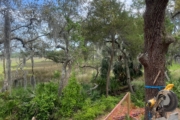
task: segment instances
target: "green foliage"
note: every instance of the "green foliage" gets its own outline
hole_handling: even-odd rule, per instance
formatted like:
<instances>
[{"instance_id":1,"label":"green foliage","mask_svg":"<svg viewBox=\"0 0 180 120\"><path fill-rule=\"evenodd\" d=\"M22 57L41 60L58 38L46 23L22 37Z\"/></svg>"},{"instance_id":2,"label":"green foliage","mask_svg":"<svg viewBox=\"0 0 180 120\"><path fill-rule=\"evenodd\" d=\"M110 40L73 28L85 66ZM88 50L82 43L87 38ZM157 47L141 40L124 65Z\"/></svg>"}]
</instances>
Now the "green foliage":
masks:
<instances>
[{"instance_id":1,"label":"green foliage","mask_svg":"<svg viewBox=\"0 0 180 120\"><path fill-rule=\"evenodd\" d=\"M119 98L110 96L106 98L107 97L102 96L99 100L97 100L94 102L91 101L91 99L86 99L81 110L78 111L77 114L74 115L74 119L77 120L91 120L95 119L98 115L102 115L104 112L109 111L116 105L119 100Z\"/></svg>"},{"instance_id":2,"label":"green foliage","mask_svg":"<svg viewBox=\"0 0 180 120\"><path fill-rule=\"evenodd\" d=\"M28 105L29 100L33 99L31 98L33 97L29 96L29 92L24 90L24 89L17 88L19 89L14 89L14 91L13 91L11 96L8 91L4 92L5 93L0 93L0 99L1 103L0 108L0 118L4 119L8 118L6 119L17 119L21 118L21 113L23 112L25 111L23 111L26 104L27 103Z\"/></svg>"},{"instance_id":3,"label":"green foliage","mask_svg":"<svg viewBox=\"0 0 180 120\"><path fill-rule=\"evenodd\" d=\"M180 68L180 64L176 63L173 63L170 67L169 65L169 70L173 72L179 69Z\"/></svg>"},{"instance_id":4,"label":"green foliage","mask_svg":"<svg viewBox=\"0 0 180 120\"><path fill-rule=\"evenodd\" d=\"M175 80L179 79L180 77L180 73L179 75L180 70L179 67L180 69L180 64L176 63L173 62L171 66L170 64L168 67L168 74L170 78L170 79Z\"/></svg>"},{"instance_id":5,"label":"green foliage","mask_svg":"<svg viewBox=\"0 0 180 120\"><path fill-rule=\"evenodd\" d=\"M54 83L50 82L51 83L43 84L39 84L34 92L30 89L25 90L22 88L18 88L13 90L12 95L9 95L8 91L0 94L1 98L0 100L2 104L0 106L0 118L4 119L9 118L7 119L12 118L15 120L24 119L24 120L28 120L32 118L34 116L38 119L44 120L55 119L55 115L54 114L57 110L57 108L59 104L57 100L58 96L57 95L58 85Z\"/></svg>"},{"instance_id":6,"label":"green foliage","mask_svg":"<svg viewBox=\"0 0 180 120\"><path fill-rule=\"evenodd\" d=\"M139 17L132 17L128 19L130 19L129 23L131 23L130 26L125 27L128 29L128 33L130 33L126 35L126 38L131 45L126 48L127 50L131 55L131 57L135 58L140 52L141 50L142 52L143 46L144 37L143 30L143 26L144 22L142 16L141 14Z\"/></svg>"},{"instance_id":7,"label":"green foliage","mask_svg":"<svg viewBox=\"0 0 180 120\"><path fill-rule=\"evenodd\" d=\"M145 103L145 94L144 81L139 81L141 80L137 81L133 81L132 84L133 85L134 85L135 92L136 93L132 94L131 98L132 96L132 101L135 105L140 107L144 107Z\"/></svg>"},{"instance_id":8,"label":"green foliage","mask_svg":"<svg viewBox=\"0 0 180 120\"><path fill-rule=\"evenodd\" d=\"M111 58L107 57L105 57L102 59L100 72L101 74L101 78L105 79L107 76L107 74L109 66L109 59Z\"/></svg>"},{"instance_id":9,"label":"green foliage","mask_svg":"<svg viewBox=\"0 0 180 120\"><path fill-rule=\"evenodd\" d=\"M53 77L55 79L59 79L60 77L60 71L56 70L55 72L54 70Z\"/></svg>"},{"instance_id":10,"label":"green foliage","mask_svg":"<svg viewBox=\"0 0 180 120\"><path fill-rule=\"evenodd\" d=\"M174 84L174 86L172 90L176 95L178 99L178 107L180 107L180 93L179 95L180 91L180 86L179 88L180 82L180 78L177 80L171 80L166 83L169 84Z\"/></svg>"},{"instance_id":11,"label":"green foliage","mask_svg":"<svg viewBox=\"0 0 180 120\"><path fill-rule=\"evenodd\" d=\"M87 18L87 19L83 25L84 30L83 31L85 38L86 39L94 43L99 46L104 46L104 45L102 41L108 42L105 40L111 41L114 34L118 43L120 43L123 39L124 42L129 44L127 49L131 54L135 58L139 52L142 51L143 45L143 38L144 40L143 33L143 22L142 15L137 17L138 16L135 17L128 11L123 3L117 0L111 0L113 1L105 0L93 0L91 3L91 7L89 8L89 12ZM111 47L108 48L111 49Z\"/></svg>"},{"instance_id":12,"label":"green foliage","mask_svg":"<svg viewBox=\"0 0 180 120\"><path fill-rule=\"evenodd\" d=\"M26 120L30 120L33 116L40 120L59 120L59 118L65 119L69 119L69 117L79 120L94 119L99 115L101 115L108 111L112 110L112 109L122 97L112 97L110 96L106 98L105 96L101 96L97 93L99 97L93 93L92 96L88 96L82 91L84 91L81 87L76 81L75 76L71 76L69 83L65 88L63 91L63 95L59 98L57 95L58 91L58 84L52 82L39 84L36 87L35 92L30 89L25 90L22 88L18 88L13 90L12 94L11 96L8 92L0 93L0 120L3 119L22 120L20 119ZM94 94L94 98L93 99L93 94Z\"/></svg>"},{"instance_id":13,"label":"green foliage","mask_svg":"<svg viewBox=\"0 0 180 120\"><path fill-rule=\"evenodd\" d=\"M111 78L110 81L111 82L110 85L110 94L116 95L116 94L119 90L122 85L120 83L117 79L113 78ZM118 92L118 94L119 94L119 93Z\"/></svg>"},{"instance_id":14,"label":"green foliage","mask_svg":"<svg viewBox=\"0 0 180 120\"><path fill-rule=\"evenodd\" d=\"M168 17L166 17L165 20L165 28L167 33L172 33L175 26L172 22L170 18Z\"/></svg>"},{"instance_id":15,"label":"green foliage","mask_svg":"<svg viewBox=\"0 0 180 120\"><path fill-rule=\"evenodd\" d=\"M175 3L175 11L176 11L180 10L180 1L178 0L176 0Z\"/></svg>"},{"instance_id":16,"label":"green foliage","mask_svg":"<svg viewBox=\"0 0 180 120\"><path fill-rule=\"evenodd\" d=\"M115 62L113 69L113 72L116 80L117 78L121 84L122 82L122 85L126 85L127 83L126 79L127 81L127 79L125 66L122 62L119 61Z\"/></svg>"},{"instance_id":17,"label":"green foliage","mask_svg":"<svg viewBox=\"0 0 180 120\"><path fill-rule=\"evenodd\" d=\"M125 64L123 61L124 60L119 60L115 62L113 68L113 72L116 80L117 79L121 85L127 85L127 76ZM133 62L129 56L128 59L128 65L130 73L131 79L138 77L142 75L142 73L141 68L139 63L137 66L133 63Z\"/></svg>"},{"instance_id":18,"label":"green foliage","mask_svg":"<svg viewBox=\"0 0 180 120\"><path fill-rule=\"evenodd\" d=\"M61 105L60 114L64 117L68 117L72 116L73 112L74 112L81 108L82 106L83 100L84 102L84 97L82 93L81 92L82 88L81 87L77 82L75 76L73 75L69 80L69 81L68 85L64 88L63 93L60 99Z\"/></svg>"},{"instance_id":19,"label":"green foliage","mask_svg":"<svg viewBox=\"0 0 180 120\"><path fill-rule=\"evenodd\" d=\"M37 119L47 120L49 119L53 119L54 115L53 117L54 114L53 113L58 110L56 110L56 106L58 106L59 102L57 101L58 99L57 92L58 94L57 89L58 91L58 85L52 82L48 83L43 83L38 85L35 93L36 96L30 101L30 105L29 114L32 116L36 116Z\"/></svg>"},{"instance_id":20,"label":"green foliage","mask_svg":"<svg viewBox=\"0 0 180 120\"><path fill-rule=\"evenodd\" d=\"M105 93L106 91L105 92L106 88L106 82L107 74L109 66L109 59L111 58L107 57L105 57L102 59L100 73L100 77L98 77L96 81L98 85L98 89L101 94Z\"/></svg>"},{"instance_id":21,"label":"green foliage","mask_svg":"<svg viewBox=\"0 0 180 120\"><path fill-rule=\"evenodd\" d=\"M105 87L106 89L106 79L101 77L98 77L97 80L98 88L97 89L101 94L105 94L106 90Z\"/></svg>"},{"instance_id":22,"label":"green foliage","mask_svg":"<svg viewBox=\"0 0 180 120\"><path fill-rule=\"evenodd\" d=\"M45 57L46 58L51 60L57 63L60 63L64 55L63 51L47 51L47 53Z\"/></svg>"}]
</instances>

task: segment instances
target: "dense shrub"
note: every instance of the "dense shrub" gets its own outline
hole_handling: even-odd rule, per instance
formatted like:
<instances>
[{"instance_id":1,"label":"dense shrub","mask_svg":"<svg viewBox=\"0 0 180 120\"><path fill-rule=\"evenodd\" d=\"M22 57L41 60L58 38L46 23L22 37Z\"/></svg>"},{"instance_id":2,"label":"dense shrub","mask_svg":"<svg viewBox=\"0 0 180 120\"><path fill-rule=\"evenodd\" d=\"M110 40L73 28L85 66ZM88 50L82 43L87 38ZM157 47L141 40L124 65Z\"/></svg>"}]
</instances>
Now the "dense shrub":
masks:
<instances>
[{"instance_id":1,"label":"dense shrub","mask_svg":"<svg viewBox=\"0 0 180 120\"><path fill-rule=\"evenodd\" d=\"M8 119L15 120L28 120L32 119L33 115L36 119L41 120L51 120L68 119L71 117L72 119L83 120L94 119L99 115L103 115L106 111L110 111L117 103L122 97L110 97L112 96L107 97L107 98L101 95L95 90L92 94L88 95L80 84L78 84L75 78L75 76L72 76L69 81L68 85L64 88L62 96L58 97L58 84L51 82L38 84L33 92L30 87L26 90L22 88L19 88L13 89L11 96L8 92L0 93L0 120Z\"/></svg>"},{"instance_id":2,"label":"dense shrub","mask_svg":"<svg viewBox=\"0 0 180 120\"><path fill-rule=\"evenodd\" d=\"M55 79L59 79L60 77L60 71L56 70L55 70L53 74L53 78Z\"/></svg>"},{"instance_id":3,"label":"dense shrub","mask_svg":"<svg viewBox=\"0 0 180 120\"><path fill-rule=\"evenodd\" d=\"M120 99L121 98L115 97L110 96L106 98L107 97L102 96L100 99L93 102L91 99L86 99L81 110L80 110L74 115L74 119L77 120L91 120L95 119L98 115L102 115L103 114L107 111L109 111L117 104Z\"/></svg>"},{"instance_id":4,"label":"dense shrub","mask_svg":"<svg viewBox=\"0 0 180 120\"><path fill-rule=\"evenodd\" d=\"M12 93L12 95L10 95L8 91L4 92L5 93L0 93L0 103L1 101L0 108L0 118L3 119L13 119L15 120L20 118L25 106L27 102L32 99L32 98L29 93L29 92L21 88L17 88L19 89L14 89Z\"/></svg>"},{"instance_id":5,"label":"dense shrub","mask_svg":"<svg viewBox=\"0 0 180 120\"><path fill-rule=\"evenodd\" d=\"M132 83L134 87L135 93L131 95L132 99L132 101L135 105L140 107L144 107L145 103L145 92L144 81L139 81L141 80L137 81L133 81Z\"/></svg>"},{"instance_id":6,"label":"dense shrub","mask_svg":"<svg viewBox=\"0 0 180 120\"><path fill-rule=\"evenodd\" d=\"M77 110L81 108L85 98L84 97L82 93L82 89L80 85L78 84L74 75L69 79L69 81L68 85L64 88L63 93L60 99L61 104L60 113L63 117L68 117L72 116L73 113L77 111Z\"/></svg>"},{"instance_id":7,"label":"dense shrub","mask_svg":"<svg viewBox=\"0 0 180 120\"><path fill-rule=\"evenodd\" d=\"M38 85L35 93L35 97L30 101L30 107L28 111L28 113L32 116L30 117L35 116L36 116L37 119L46 120L52 119L54 118L54 114L53 113L57 111L58 103L59 105L57 93L58 93L58 85L52 82L48 83L43 83Z\"/></svg>"},{"instance_id":8,"label":"dense shrub","mask_svg":"<svg viewBox=\"0 0 180 120\"><path fill-rule=\"evenodd\" d=\"M116 80L117 79L119 82L120 83L123 85L126 85L127 83L126 79L127 81L127 79L125 66L122 62L118 61L116 63L115 61L113 68L113 72Z\"/></svg>"},{"instance_id":9,"label":"dense shrub","mask_svg":"<svg viewBox=\"0 0 180 120\"><path fill-rule=\"evenodd\" d=\"M23 88L13 89L12 94L11 96L8 92L1 93L0 96L1 99L0 100L1 101L0 108L0 118L3 119L8 119L17 120L21 119L26 120L30 120L34 115L37 119L46 120L54 119L54 112L58 111L57 110L56 106L58 106L58 97L57 95L58 85L54 83L50 82L50 83L41 84L37 85L35 92L29 89L25 90Z\"/></svg>"},{"instance_id":10,"label":"dense shrub","mask_svg":"<svg viewBox=\"0 0 180 120\"><path fill-rule=\"evenodd\" d=\"M110 58L108 57L104 57L102 60L101 65L100 74L101 78L106 78L107 76L107 74L109 66L109 62Z\"/></svg>"},{"instance_id":11,"label":"dense shrub","mask_svg":"<svg viewBox=\"0 0 180 120\"><path fill-rule=\"evenodd\" d=\"M98 77L96 81L98 85L97 91L98 90L101 94L105 94L106 92L106 79L101 77Z\"/></svg>"},{"instance_id":12,"label":"dense shrub","mask_svg":"<svg viewBox=\"0 0 180 120\"><path fill-rule=\"evenodd\" d=\"M109 94L113 95L112 94L114 95L118 94L120 93L118 93L120 88L121 88L122 85L120 83L115 77L111 77L110 80L110 84L109 89L110 87L109 92ZM106 93L106 79L99 77L98 77L96 81L97 85L98 83L98 88L96 89L99 94L102 95Z\"/></svg>"},{"instance_id":13,"label":"dense shrub","mask_svg":"<svg viewBox=\"0 0 180 120\"><path fill-rule=\"evenodd\" d=\"M126 68L124 62L125 61L120 60L115 62L113 68L113 72L116 80L117 79L121 85L127 85L127 77ZM136 78L142 76L141 65L142 64L135 65L131 59L129 57L128 61L128 65L131 77L131 79Z\"/></svg>"}]
</instances>

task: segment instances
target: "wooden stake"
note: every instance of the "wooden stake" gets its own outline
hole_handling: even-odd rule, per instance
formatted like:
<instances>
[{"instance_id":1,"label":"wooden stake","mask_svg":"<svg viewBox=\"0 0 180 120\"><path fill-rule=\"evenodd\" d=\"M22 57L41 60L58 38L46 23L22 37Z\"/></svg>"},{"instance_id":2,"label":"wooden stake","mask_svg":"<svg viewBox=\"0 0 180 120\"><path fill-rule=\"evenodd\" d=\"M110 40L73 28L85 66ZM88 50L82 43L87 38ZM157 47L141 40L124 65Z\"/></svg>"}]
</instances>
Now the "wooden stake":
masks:
<instances>
[{"instance_id":1,"label":"wooden stake","mask_svg":"<svg viewBox=\"0 0 180 120\"><path fill-rule=\"evenodd\" d=\"M157 80L157 79L159 76L161 72L162 71L159 71L155 79L154 78L153 86Z\"/></svg>"},{"instance_id":2,"label":"wooden stake","mask_svg":"<svg viewBox=\"0 0 180 120\"><path fill-rule=\"evenodd\" d=\"M130 92L128 92L127 101L128 114L130 117L130 108L131 106L130 107L131 101L131 99L130 94L131 96Z\"/></svg>"}]
</instances>

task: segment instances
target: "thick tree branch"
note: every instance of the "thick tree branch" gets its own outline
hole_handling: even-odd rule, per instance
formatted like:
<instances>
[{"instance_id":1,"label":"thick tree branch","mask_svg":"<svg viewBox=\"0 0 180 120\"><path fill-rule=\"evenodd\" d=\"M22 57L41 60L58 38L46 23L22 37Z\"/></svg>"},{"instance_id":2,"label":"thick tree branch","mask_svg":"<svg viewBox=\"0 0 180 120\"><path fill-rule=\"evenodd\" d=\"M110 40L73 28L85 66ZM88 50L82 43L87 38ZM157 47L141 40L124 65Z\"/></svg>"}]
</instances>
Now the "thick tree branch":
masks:
<instances>
[{"instance_id":1,"label":"thick tree branch","mask_svg":"<svg viewBox=\"0 0 180 120\"><path fill-rule=\"evenodd\" d=\"M15 40L20 41L23 46L24 47L25 47L25 43L23 39L18 37L12 37L11 40Z\"/></svg>"},{"instance_id":2,"label":"thick tree branch","mask_svg":"<svg viewBox=\"0 0 180 120\"><path fill-rule=\"evenodd\" d=\"M95 81L97 77L98 77L99 73L99 67L98 66L94 67L95 66L83 65L85 66L80 66L78 67L83 68L88 67L96 70L96 74L94 78Z\"/></svg>"},{"instance_id":3,"label":"thick tree branch","mask_svg":"<svg viewBox=\"0 0 180 120\"><path fill-rule=\"evenodd\" d=\"M139 54L137 58L144 67L148 67L148 54L146 53L142 53L144 54Z\"/></svg>"},{"instance_id":4,"label":"thick tree branch","mask_svg":"<svg viewBox=\"0 0 180 120\"><path fill-rule=\"evenodd\" d=\"M166 35L164 39L165 41L165 43L163 47L164 50L162 50L166 52L164 53L167 53L169 45L174 42L175 42L175 38L170 35Z\"/></svg>"},{"instance_id":5,"label":"thick tree branch","mask_svg":"<svg viewBox=\"0 0 180 120\"><path fill-rule=\"evenodd\" d=\"M25 42L25 44L32 42L36 40L41 37L49 35L49 33L45 34L44 34L36 37L32 39Z\"/></svg>"},{"instance_id":6,"label":"thick tree branch","mask_svg":"<svg viewBox=\"0 0 180 120\"><path fill-rule=\"evenodd\" d=\"M21 38L17 37L13 37L9 40L16 40L21 42L24 48L25 46L25 44L32 42L43 36L47 36L49 33L45 34L44 34L36 37L30 40L26 41Z\"/></svg>"},{"instance_id":7,"label":"thick tree branch","mask_svg":"<svg viewBox=\"0 0 180 120\"><path fill-rule=\"evenodd\" d=\"M56 48L60 48L64 50L66 50L66 47L65 47L61 45L57 45Z\"/></svg>"},{"instance_id":8,"label":"thick tree branch","mask_svg":"<svg viewBox=\"0 0 180 120\"><path fill-rule=\"evenodd\" d=\"M165 43L168 45L174 42L175 42L175 38L170 35L166 35L165 39Z\"/></svg>"},{"instance_id":9,"label":"thick tree branch","mask_svg":"<svg viewBox=\"0 0 180 120\"><path fill-rule=\"evenodd\" d=\"M172 20L173 19L178 15L180 14L180 11L177 11L177 12L173 14L172 12L171 15Z\"/></svg>"},{"instance_id":10,"label":"thick tree branch","mask_svg":"<svg viewBox=\"0 0 180 120\"><path fill-rule=\"evenodd\" d=\"M28 26L32 25L33 21L39 21L35 18L31 18L30 21L31 22L25 25L19 26L18 26L15 28L10 31L12 32L24 27L30 27Z\"/></svg>"}]
</instances>

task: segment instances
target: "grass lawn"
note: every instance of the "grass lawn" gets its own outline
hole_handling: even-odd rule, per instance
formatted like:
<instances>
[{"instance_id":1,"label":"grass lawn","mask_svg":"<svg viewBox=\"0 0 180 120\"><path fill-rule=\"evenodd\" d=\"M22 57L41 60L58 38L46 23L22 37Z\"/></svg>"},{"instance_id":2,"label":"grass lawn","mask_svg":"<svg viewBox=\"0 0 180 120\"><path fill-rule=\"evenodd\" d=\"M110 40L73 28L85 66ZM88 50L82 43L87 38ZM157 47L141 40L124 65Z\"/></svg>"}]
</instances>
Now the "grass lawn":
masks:
<instances>
[{"instance_id":1,"label":"grass lawn","mask_svg":"<svg viewBox=\"0 0 180 120\"><path fill-rule=\"evenodd\" d=\"M171 78L172 80L176 80L180 78L180 73L179 75L180 71L180 64L178 63L173 63L172 65L168 67L168 68L170 72Z\"/></svg>"},{"instance_id":2,"label":"grass lawn","mask_svg":"<svg viewBox=\"0 0 180 120\"><path fill-rule=\"evenodd\" d=\"M36 79L40 82L44 82L52 80L53 77L55 73L55 71L59 71L60 73L61 68L61 64L54 63L53 61L44 58L40 58L36 57L35 59L34 57L34 71ZM76 72L79 71L77 77L78 81L81 82L90 82L90 81L92 78L93 74L97 74L95 73L97 72L92 69L88 68L84 68L82 69L77 69L75 70ZM170 72L170 75L172 80L176 80L180 78L180 64L176 63L173 63L171 67L170 65L168 68ZM12 58L11 60L12 72L12 76L19 75L17 74L22 75L22 72L19 68L17 73L17 67L19 63L19 59L17 58ZM29 59L26 63L25 67L24 65L24 70L28 71L28 79L30 79L31 74L32 76L32 71L31 66L32 68L31 62ZM4 61L0 60L0 81L2 81L4 77L3 70L3 62ZM139 80L142 81L144 80L144 77L141 77L137 79Z\"/></svg>"},{"instance_id":3,"label":"grass lawn","mask_svg":"<svg viewBox=\"0 0 180 120\"><path fill-rule=\"evenodd\" d=\"M50 81L48 80L52 79L54 72L58 70L59 72L61 69L61 64L54 63L53 61L43 58L34 58L34 71L36 78L38 78L39 81ZM12 76L19 75L17 74L21 75L22 73L22 72L19 68L17 69L18 64L19 66L19 59L17 58L12 58L11 60L11 64ZM26 60L26 65L24 67L24 71L25 69L28 73L28 76L31 76L32 75L32 71L31 67L32 68L31 62L29 59L27 62ZM0 64L0 81L4 80L3 79L3 62L1 59Z\"/></svg>"}]
</instances>

